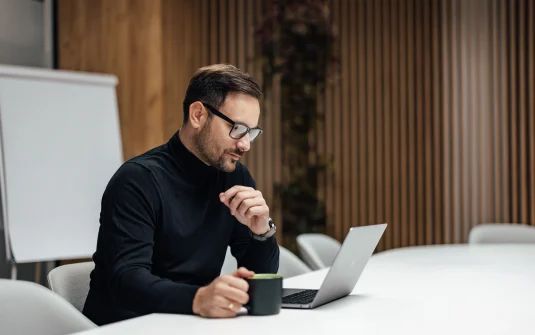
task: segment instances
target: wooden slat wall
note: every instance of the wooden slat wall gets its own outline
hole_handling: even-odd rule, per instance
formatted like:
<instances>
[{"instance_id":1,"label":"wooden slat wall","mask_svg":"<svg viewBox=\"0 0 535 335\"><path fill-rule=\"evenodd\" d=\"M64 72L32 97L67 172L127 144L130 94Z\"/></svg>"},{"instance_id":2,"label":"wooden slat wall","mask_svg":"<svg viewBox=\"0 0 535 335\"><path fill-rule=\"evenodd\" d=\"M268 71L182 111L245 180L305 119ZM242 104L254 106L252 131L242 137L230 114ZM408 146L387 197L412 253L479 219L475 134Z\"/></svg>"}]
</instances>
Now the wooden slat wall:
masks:
<instances>
[{"instance_id":1,"label":"wooden slat wall","mask_svg":"<svg viewBox=\"0 0 535 335\"><path fill-rule=\"evenodd\" d=\"M117 91L125 160L160 144L171 136L182 123L182 101L188 78L200 64L197 57L199 48L197 34L198 29L188 30L200 24L195 18L200 16L198 2L189 0L180 1L166 0L147 1L143 0L58 0L57 12L58 28L58 68L63 69L92 72L109 73L116 75L120 79Z\"/></svg>"},{"instance_id":2,"label":"wooden slat wall","mask_svg":"<svg viewBox=\"0 0 535 335\"><path fill-rule=\"evenodd\" d=\"M334 149L335 160L334 183L326 183L329 223L336 238L342 239L350 226L388 222L389 226L379 246L379 250L412 245L442 243L444 235L443 194L444 166L442 152L443 144L441 115L444 109L441 101L443 86L440 76L442 58L440 39L442 30L439 1L357 1L331 0L334 19L340 29L342 48L342 80L328 91L326 109L334 120L333 131L326 130L326 134L334 134L334 138L327 137L326 147Z\"/></svg>"},{"instance_id":3,"label":"wooden slat wall","mask_svg":"<svg viewBox=\"0 0 535 335\"><path fill-rule=\"evenodd\" d=\"M475 0L467 1L443 1L442 20L448 28L443 30L443 57L445 65L442 72L444 88L444 139L447 177L444 181L445 191L446 232L444 242L453 243L466 241L470 228L476 224L484 222L506 222L535 224L535 173L534 156L535 134L531 129L535 112L533 102L535 91L533 80L533 67L535 56L533 49L534 34L533 23L534 13L532 1L524 0Z\"/></svg>"},{"instance_id":4,"label":"wooden slat wall","mask_svg":"<svg viewBox=\"0 0 535 335\"><path fill-rule=\"evenodd\" d=\"M519 222L535 224L535 102L534 3L528 0L330 0L333 18L340 31L342 77L327 91L323 101L326 117L318 132L318 155L329 154L335 159L334 171L320 179L320 194L327 204L329 233L341 240L350 226L389 222L389 227L380 243L379 250L415 245L465 242L470 228L480 222ZM183 92L192 73L198 67L217 62L229 62L246 69L261 82L261 67L254 59L257 54L252 31L266 7L266 0L115 0L59 0L59 56L60 68L113 73L119 76L119 103L126 158L159 144L181 125ZM278 223L282 222L271 186L284 177L280 162L280 114L277 87L274 83L274 92L267 99L260 123L267 131L244 159L264 193Z\"/></svg>"},{"instance_id":5,"label":"wooden slat wall","mask_svg":"<svg viewBox=\"0 0 535 335\"><path fill-rule=\"evenodd\" d=\"M342 239L350 225L365 225L384 222L391 224L379 246L379 250L415 245L466 242L471 227L482 222L509 222L535 224L535 159L534 54L533 2L527 0L495 1L480 0L428 1L364 0L358 1L332 0L333 19L339 27L341 35L342 79L327 92L325 108L332 121L326 120L326 147L334 156L336 164L333 176L325 183L330 231L337 239Z\"/></svg>"}]
</instances>

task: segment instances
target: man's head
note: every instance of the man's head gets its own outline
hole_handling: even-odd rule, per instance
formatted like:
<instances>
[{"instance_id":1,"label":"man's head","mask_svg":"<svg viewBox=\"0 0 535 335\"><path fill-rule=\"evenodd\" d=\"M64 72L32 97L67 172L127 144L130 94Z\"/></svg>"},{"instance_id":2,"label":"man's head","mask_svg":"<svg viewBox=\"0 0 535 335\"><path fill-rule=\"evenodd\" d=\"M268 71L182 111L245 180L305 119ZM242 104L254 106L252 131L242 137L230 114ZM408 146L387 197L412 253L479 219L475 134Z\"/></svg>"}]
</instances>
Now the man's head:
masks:
<instances>
[{"instance_id":1,"label":"man's head","mask_svg":"<svg viewBox=\"0 0 535 335\"><path fill-rule=\"evenodd\" d=\"M223 171L230 172L235 169L237 160L250 148L250 143L254 136L262 132L257 128L260 114L260 100L262 96L259 86L248 74L231 65L217 64L200 68L191 79L187 89L183 105L184 111L184 123L182 131L190 142L191 150L205 163Z\"/></svg>"}]
</instances>

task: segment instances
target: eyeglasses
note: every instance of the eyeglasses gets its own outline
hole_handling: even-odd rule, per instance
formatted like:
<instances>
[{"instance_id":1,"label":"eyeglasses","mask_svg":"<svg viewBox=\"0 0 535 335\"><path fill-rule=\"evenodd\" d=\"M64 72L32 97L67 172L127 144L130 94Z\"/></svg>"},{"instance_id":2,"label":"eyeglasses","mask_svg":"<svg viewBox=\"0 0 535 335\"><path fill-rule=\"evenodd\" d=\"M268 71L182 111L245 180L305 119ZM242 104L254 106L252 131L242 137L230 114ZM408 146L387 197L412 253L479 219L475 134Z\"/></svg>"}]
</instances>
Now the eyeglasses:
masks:
<instances>
[{"instance_id":1,"label":"eyeglasses","mask_svg":"<svg viewBox=\"0 0 535 335\"><path fill-rule=\"evenodd\" d=\"M229 133L229 136L234 139L240 139L249 133L249 141L252 142L256 139L262 134L263 130L259 127L251 128L244 124L240 122L235 122L215 108L208 104L204 103L202 104L206 107L215 115L226 121L232 125L232 127Z\"/></svg>"}]
</instances>

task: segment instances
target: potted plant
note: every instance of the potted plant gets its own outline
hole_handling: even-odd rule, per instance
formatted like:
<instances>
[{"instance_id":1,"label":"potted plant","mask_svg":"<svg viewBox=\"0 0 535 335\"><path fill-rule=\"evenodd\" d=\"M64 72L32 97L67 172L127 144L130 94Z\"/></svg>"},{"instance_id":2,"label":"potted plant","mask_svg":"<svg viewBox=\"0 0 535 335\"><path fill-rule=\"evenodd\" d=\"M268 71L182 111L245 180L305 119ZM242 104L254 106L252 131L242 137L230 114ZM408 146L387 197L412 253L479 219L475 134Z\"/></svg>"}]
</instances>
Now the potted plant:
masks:
<instances>
[{"instance_id":1,"label":"potted plant","mask_svg":"<svg viewBox=\"0 0 535 335\"><path fill-rule=\"evenodd\" d=\"M319 106L327 85L338 69L337 47L337 33L331 17L327 0L268 0L268 9L256 30L257 40L260 44L263 75L263 86L267 96L271 93L270 89L275 78L280 91L281 126L282 132L281 144L283 175L282 183L273 186L282 214L284 243L292 250L295 238L298 234L308 232L319 232L326 233L326 217L325 204L318 199L318 182L319 174L325 172L329 162L329 158L309 154L317 152L315 137L317 124L322 122L326 112Z\"/></svg>"}]
</instances>

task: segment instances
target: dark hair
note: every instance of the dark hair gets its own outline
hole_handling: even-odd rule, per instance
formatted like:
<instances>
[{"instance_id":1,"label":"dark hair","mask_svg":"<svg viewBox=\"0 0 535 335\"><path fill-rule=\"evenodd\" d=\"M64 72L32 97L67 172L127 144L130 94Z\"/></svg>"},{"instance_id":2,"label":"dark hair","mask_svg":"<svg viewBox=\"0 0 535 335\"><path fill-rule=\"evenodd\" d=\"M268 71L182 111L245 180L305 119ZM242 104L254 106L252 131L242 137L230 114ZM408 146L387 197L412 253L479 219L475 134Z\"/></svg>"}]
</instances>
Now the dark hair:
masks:
<instances>
[{"instance_id":1,"label":"dark hair","mask_svg":"<svg viewBox=\"0 0 535 335\"><path fill-rule=\"evenodd\" d=\"M249 74L232 65L224 64L215 64L199 68L190 80L183 103L184 117L184 124L188 122L189 114L189 107L193 102L198 101L204 102L216 108L220 108L229 92L235 92L244 93L261 100L262 94L261 89Z\"/></svg>"}]
</instances>

